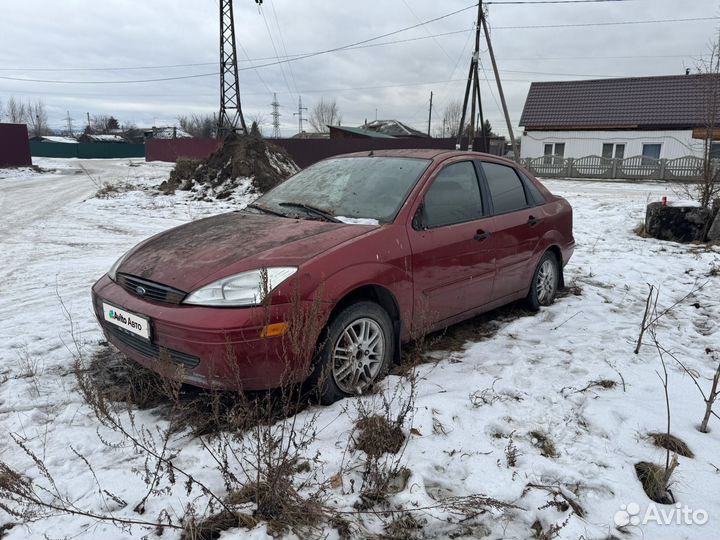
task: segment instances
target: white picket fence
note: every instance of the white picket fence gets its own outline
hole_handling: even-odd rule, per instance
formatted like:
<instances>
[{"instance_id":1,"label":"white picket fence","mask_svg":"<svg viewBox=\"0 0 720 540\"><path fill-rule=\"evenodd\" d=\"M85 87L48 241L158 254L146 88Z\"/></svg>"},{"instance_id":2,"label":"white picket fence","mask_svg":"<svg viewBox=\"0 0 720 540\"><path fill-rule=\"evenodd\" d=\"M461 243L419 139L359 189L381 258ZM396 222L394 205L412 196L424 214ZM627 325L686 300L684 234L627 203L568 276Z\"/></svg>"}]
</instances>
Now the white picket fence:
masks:
<instances>
[{"instance_id":1,"label":"white picket fence","mask_svg":"<svg viewBox=\"0 0 720 540\"><path fill-rule=\"evenodd\" d=\"M544 156L536 158L526 158L521 160L523 165L536 176L551 177L617 179L640 180L695 181L702 176L703 166L703 160L695 156L686 156L670 160L664 159L657 159L641 156L635 156L622 159L609 158L593 155L580 158L565 158L557 156ZM720 167L720 160L713 160L713 166L716 171Z\"/></svg>"}]
</instances>

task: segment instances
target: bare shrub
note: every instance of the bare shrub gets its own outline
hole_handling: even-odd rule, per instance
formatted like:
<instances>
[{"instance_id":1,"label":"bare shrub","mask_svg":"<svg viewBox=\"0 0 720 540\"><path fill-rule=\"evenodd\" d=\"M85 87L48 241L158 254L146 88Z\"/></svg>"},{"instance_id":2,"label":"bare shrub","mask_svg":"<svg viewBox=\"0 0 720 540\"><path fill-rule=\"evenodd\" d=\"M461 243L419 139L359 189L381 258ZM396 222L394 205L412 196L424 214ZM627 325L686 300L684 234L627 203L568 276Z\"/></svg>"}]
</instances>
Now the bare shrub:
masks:
<instances>
[{"instance_id":1,"label":"bare shrub","mask_svg":"<svg viewBox=\"0 0 720 540\"><path fill-rule=\"evenodd\" d=\"M385 391L369 400L359 401L356 406L355 432L352 438L354 442L354 450L361 450L365 455L362 472L361 502L356 506L360 509L368 509L386 500L388 496L402 490L410 472L401 465L402 458L408 439L404 430L410 428L413 416L417 387L417 374L413 371L406 380L397 384L389 396Z\"/></svg>"}]
</instances>

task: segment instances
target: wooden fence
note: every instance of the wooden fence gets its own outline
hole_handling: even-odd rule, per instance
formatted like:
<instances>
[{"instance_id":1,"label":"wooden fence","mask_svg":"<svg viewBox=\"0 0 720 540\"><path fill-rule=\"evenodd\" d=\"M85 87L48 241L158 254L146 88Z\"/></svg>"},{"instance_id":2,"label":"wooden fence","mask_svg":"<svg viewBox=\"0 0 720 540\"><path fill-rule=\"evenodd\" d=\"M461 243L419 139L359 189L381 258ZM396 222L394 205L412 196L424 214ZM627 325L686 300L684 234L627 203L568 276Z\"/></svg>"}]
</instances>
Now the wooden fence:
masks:
<instances>
[{"instance_id":1,"label":"wooden fence","mask_svg":"<svg viewBox=\"0 0 720 540\"><path fill-rule=\"evenodd\" d=\"M666 159L658 159L642 156L635 156L622 159L609 158L593 155L580 158L564 158L557 156L544 156L536 158L526 158L521 160L523 165L536 176L555 178L586 178L640 180L696 181L702 176L703 166L703 160L695 156L686 156L670 160ZM720 168L720 160L713 160L713 166L716 171Z\"/></svg>"}]
</instances>

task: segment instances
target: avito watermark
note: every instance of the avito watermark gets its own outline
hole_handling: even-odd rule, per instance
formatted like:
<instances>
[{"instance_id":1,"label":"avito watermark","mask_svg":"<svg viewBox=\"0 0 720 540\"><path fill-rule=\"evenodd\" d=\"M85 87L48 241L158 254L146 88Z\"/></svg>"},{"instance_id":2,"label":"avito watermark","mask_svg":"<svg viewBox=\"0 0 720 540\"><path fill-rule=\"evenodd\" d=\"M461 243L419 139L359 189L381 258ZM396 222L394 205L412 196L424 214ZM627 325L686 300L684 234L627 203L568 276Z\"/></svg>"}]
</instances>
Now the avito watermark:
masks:
<instances>
[{"instance_id":1,"label":"avito watermark","mask_svg":"<svg viewBox=\"0 0 720 540\"><path fill-rule=\"evenodd\" d=\"M643 513L639 504L635 503L630 503L626 505L622 505L620 510L614 515L614 522L616 526L621 527L630 525L635 526L655 523L661 525L703 525L707 523L709 519L708 512L702 509L693 509L680 503L672 505L663 505L654 503L650 503Z\"/></svg>"}]
</instances>

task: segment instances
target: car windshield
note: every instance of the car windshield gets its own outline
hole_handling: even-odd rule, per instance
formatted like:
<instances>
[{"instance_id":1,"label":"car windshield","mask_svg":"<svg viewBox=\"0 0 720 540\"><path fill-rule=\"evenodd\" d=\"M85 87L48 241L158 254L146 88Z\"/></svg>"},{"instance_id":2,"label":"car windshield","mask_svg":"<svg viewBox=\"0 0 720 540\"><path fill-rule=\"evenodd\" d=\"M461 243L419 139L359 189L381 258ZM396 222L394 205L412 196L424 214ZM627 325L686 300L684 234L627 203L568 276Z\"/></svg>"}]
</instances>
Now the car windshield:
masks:
<instances>
[{"instance_id":1,"label":"car windshield","mask_svg":"<svg viewBox=\"0 0 720 540\"><path fill-rule=\"evenodd\" d=\"M323 213L339 221L351 223L387 223L393 220L421 175L430 164L430 160L411 158L385 157L372 156L330 159L320 162L300 172L258 199L253 206L278 214L306 216L311 219L318 219Z\"/></svg>"}]
</instances>

